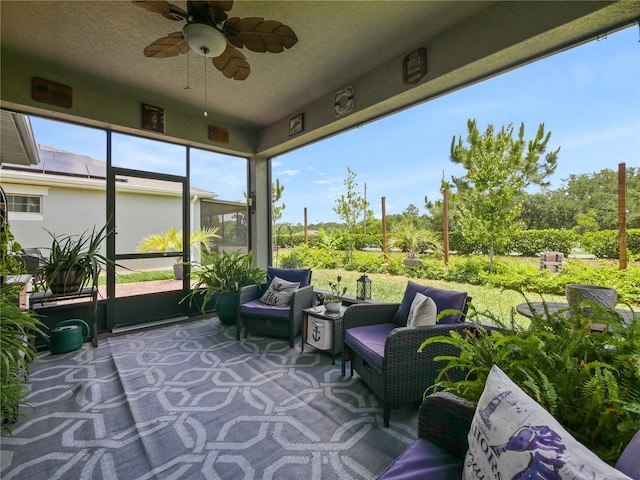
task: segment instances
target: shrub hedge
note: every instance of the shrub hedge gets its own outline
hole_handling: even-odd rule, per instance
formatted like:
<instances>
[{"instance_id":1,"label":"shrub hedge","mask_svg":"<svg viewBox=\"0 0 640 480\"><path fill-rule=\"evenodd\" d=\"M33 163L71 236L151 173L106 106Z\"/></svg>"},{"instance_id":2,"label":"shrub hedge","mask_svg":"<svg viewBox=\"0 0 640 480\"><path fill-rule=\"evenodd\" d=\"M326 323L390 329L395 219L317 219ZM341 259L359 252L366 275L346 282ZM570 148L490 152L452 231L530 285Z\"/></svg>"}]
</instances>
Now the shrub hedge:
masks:
<instances>
[{"instance_id":1,"label":"shrub hedge","mask_svg":"<svg viewBox=\"0 0 640 480\"><path fill-rule=\"evenodd\" d=\"M504 251L494 252L498 254L506 254L512 252L527 256L534 256L544 251L558 251L566 255L579 248L593 254L599 258L619 258L619 243L617 230L590 232L580 235L571 230L555 229L524 230L513 236ZM465 240L459 231L450 232L449 239L450 250L459 254L488 253L485 245L479 244L471 244ZM352 236L355 248L359 250L382 248L382 234L357 234ZM282 248L292 248L304 244L304 234L300 232L295 234L283 233L277 236L278 246ZM629 229L627 233L628 256L640 256L640 229ZM320 238L316 235L309 235L309 247L320 247ZM344 249L344 242L340 237L334 246L338 249Z\"/></svg>"},{"instance_id":2,"label":"shrub hedge","mask_svg":"<svg viewBox=\"0 0 640 480\"><path fill-rule=\"evenodd\" d=\"M368 252L354 251L350 262L348 262L344 251L313 248L302 245L279 255L280 266L288 268L315 268L333 269L343 265L346 270L373 273L388 273L392 275L406 275L412 277L482 285L518 291L546 294L565 295L565 284L572 283L600 285L617 288L619 303L640 306L640 262L631 262L625 270L619 270L617 262L598 261L596 265L584 260L573 258L565 259L562 271L558 273L553 273L516 257L500 257L494 262L494 273L488 273L489 259L483 255L451 255L447 266L442 260L433 256L422 256L420 265L406 266L403 261L404 254L397 252L388 254L386 258L381 252Z\"/></svg>"}]
</instances>

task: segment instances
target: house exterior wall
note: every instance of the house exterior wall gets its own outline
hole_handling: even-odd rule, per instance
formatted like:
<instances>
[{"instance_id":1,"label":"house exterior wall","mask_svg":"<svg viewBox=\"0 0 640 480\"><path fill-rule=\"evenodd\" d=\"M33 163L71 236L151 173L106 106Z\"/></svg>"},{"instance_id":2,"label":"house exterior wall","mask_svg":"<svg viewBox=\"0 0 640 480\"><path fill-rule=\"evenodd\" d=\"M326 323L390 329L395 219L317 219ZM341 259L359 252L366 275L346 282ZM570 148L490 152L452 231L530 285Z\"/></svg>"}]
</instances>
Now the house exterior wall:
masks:
<instances>
[{"instance_id":1,"label":"house exterior wall","mask_svg":"<svg viewBox=\"0 0 640 480\"><path fill-rule=\"evenodd\" d=\"M12 233L23 248L38 248L45 249L50 247L52 238L48 231L55 235L81 233L94 227L100 228L105 222L105 204L104 185L103 190L73 189L64 187L50 186L46 189L46 194L42 196L42 215L9 212L8 216ZM24 184L10 182L3 178L2 183L3 188L7 194L11 194L29 191L37 191L33 187L29 188L29 184Z\"/></svg>"},{"instance_id":2,"label":"house exterior wall","mask_svg":"<svg viewBox=\"0 0 640 480\"><path fill-rule=\"evenodd\" d=\"M116 196L116 254L136 253L139 243L145 236L155 233L166 232L174 227L178 230L182 230L182 205L180 196L163 196L117 191ZM131 260L119 262L133 270L150 270L164 268L170 268L176 261L176 257L165 259L151 259Z\"/></svg>"},{"instance_id":3,"label":"house exterior wall","mask_svg":"<svg viewBox=\"0 0 640 480\"><path fill-rule=\"evenodd\" d=\"M22 194L27 193L42 194L42 214L30 214L9 212L9 220L12 233L23 248L39 248L46 257L52 239L47 230L55 235L70 234L80 234L95 227L99 229L106 223L105 181L83 179L84 185L54 185L52 176L36 175L16 175L14 179L8 171L2 173L2 186L7 194ZM116 252L120 254L137 252L137 246L145 235L166 231L174 226L178 229L182 229L182 214L181 197L174 193L161 195L148 192L127 192L119 189L116 198ZM153 259L131 260L119 262L134 271L170 268L177 259ZM197 201L193 208L192 229L200 229L200 208ZM44 188L41 184L44 180L50 185ZM106 253L106 245L102 246L102 254Z\"/></svg>"}]
</instances>

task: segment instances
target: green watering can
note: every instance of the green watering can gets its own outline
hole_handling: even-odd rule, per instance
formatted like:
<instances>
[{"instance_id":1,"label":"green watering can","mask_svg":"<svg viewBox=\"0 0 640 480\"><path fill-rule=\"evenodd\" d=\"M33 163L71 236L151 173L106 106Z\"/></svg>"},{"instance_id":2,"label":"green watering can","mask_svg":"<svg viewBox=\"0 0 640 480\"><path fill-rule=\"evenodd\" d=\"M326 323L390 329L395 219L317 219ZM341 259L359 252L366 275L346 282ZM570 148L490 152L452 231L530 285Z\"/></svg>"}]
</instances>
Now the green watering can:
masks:
<instances>
[{"instance_id":1,"label":"green watering can","mask_svg":"<svg viewBox=\"0 0 640 480\"><path fill-rule=\"evenodd\" d=\"M90 327L86 322L80 319L70 319L59 323L51 331L49 337L43 336L44 341L49 347L52 354L59 354L71 352L80 348L84 342L89 338L90 332Z\"/></svg>"}]
</instances>

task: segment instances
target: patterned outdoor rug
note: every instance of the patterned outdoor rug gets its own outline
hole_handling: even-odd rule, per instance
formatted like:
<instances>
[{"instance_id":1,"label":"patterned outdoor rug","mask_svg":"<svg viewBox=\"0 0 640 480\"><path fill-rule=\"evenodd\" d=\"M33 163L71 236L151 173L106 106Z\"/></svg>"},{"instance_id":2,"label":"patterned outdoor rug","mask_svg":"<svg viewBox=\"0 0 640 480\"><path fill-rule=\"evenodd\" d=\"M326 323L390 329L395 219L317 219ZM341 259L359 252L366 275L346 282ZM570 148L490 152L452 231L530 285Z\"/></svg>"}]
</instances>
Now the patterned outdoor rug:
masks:
<instances>
[{"instance_id":1,"label":"patterned outdoor rug","mask_svg":"<svg viewBox=\"0 0 640 480\"><path fill-rule=\"evenodd\" d=\"M309 346L301 354L299 343L291 350L285 340L253 336L236 343L234 327L224 327L214 318L102 339L97 349L86 343L81 350L63 355L41 354L30 372L31 408L21 409L27 416L14 425L12 437L3 433L1 449L1 479L53 480L58 479L311 479L371 479L380 474L416 436L417 406L393 410L390 428L383 428L382 411L378 400L358 377L341 377L339 361L332 367L330 356Z\"/></svg>"}]
</instances>

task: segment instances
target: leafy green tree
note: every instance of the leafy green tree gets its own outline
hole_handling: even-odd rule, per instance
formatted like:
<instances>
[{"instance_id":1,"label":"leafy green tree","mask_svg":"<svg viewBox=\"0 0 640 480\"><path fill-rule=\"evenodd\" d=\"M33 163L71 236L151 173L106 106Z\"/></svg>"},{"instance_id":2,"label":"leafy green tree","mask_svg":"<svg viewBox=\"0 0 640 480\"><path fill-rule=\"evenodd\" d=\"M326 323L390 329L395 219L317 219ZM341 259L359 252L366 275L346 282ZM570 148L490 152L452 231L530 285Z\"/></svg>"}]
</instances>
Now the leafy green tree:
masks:
<instances>
[{"instance_id":1,"label":"leafy green tree","mask_svg":"<svg viewBox=\"0 0 640 480\"><path fill-rule=\"evenodd\" d=\"M272 199L272 217L274 228L277 223L282 217L282 213L286 206L284 202L278 206L277 203L281 200L284 189L284 185L281 185L279 179L276 179L276 183L272 183L271 191Z\"/></svg>"},{"instance_id":2,"label":"leafy green tree","mask_svg":"<svg viewBox=\"0 0 640 480\"><path fill-rule=\"evenodd\" d=\"M524 194L521 217L526 229L536 229L540 230L549 229L569 229L574 226L575 208L574 202L568 201L559 190L546 190L533 194Z\"/></svg>"},{"instance_id":3,"label":"leafy green tree","mask_svg":"<svg viewBox=\"0 0 640 480\"><path fill-rule=\"evenodd\" d=\"M591 210L597 212L595 219L599 230L618 229L618 173L608 169L604 169L599 172L588 174L570 175L557 190L546 190L533 194L525 194L522 212L522 219L528 229L541 229L558 228L585 230L584 220ZM632 207L640 204L640 169L629 167L626 172L627 193L626 197L627 209L627 228L640 228L640 209ZM587 229L593 229L593 225Z\"/></svg>"},{"instance_id":4,"label":"leafy green tree","mask_svg":"<svg viewBox=\"0 0 640 480\"><path fill-rule=\"evenodd\" d=\"M353 236L356 232L356 227L361 216L369 204L357 190L358 186L356 182L357 174L347 166L347 178L343 181L346 188L346 194L342 194L336 201L337 205L334 210L345 224L344 238L348 253L348 260L351 261L353 249Z\"/></svg>"},{"instance_id":5,"label":"leafy green tree","mask_svg":"<svg viewBox=\"0 0 640 480\"><path fill-rule=\"evenodd\" d=\"M578 213L575 217L576 225L574 229L577 233L582 234L588 231L594 232L599 230L599 227L597 219L598 215L597 210L592 209L587 212L583 213Z\"/></svg>"},{"instance_id":6,"label":"leafy green tree","mask_svg":"<svg viewBox=\"0 0 640 480\"><path fill-rule=\"evenodd\" d=\"M425 207L429 213L428 219L428 223L425 225L427 229L434 231L443 231L444 203L442 196L432 202L426 195L424 198ZM460 230L460 213L457 205L459 200L458 196L448 183L443 181L441 187L441 192L448 188L448 219L449 231Z\"/></svg>"},{"instance_id":7,"label":"leafy green tree","mask_svg":"<svg viewBox=\"0 0 640 480\"><path fill-rule=\"evenodd\" d=\"M276 183L272 183L271 189L272 205L272 215L273 231L276 235L273 239L273 248L276 252L276 263L277 265L278 242L278 237L281 230L277 227L277 223L282 217L282 213L286 206L284 202L278 206L277 202L281 201L282 194L284 190L284 185L281 185L279 179L276 179Z\"/></svg>"},{"instance_id":8,"label":"leafy green tree","mask_svg":"<svg viewBox=\"0 0 640 480\"><path fill-rule=\"evenodd\" d=\"M458 206L461 213L462 235L477 244L484 245L489 255L489 272L493 271L495 253L504 250L511 235L521 227L521 222L517 222L522 206L522 191L532 183L542 186L548 185L545 179L556 169L558 150L546 154L551 132L545 134L544 124L540 124L535 139L528 141L524 138L524 124L521 124L516 138L513 137L514 129L512 124L497 131L489 124L483 134L479 131L475 120L470 119L467 124L468 130L467 147L461 137L453 137L451 147L451 161L460 164L467 170L464 176L453 179L460 200Z\"/></svg>"}]
</instances>

